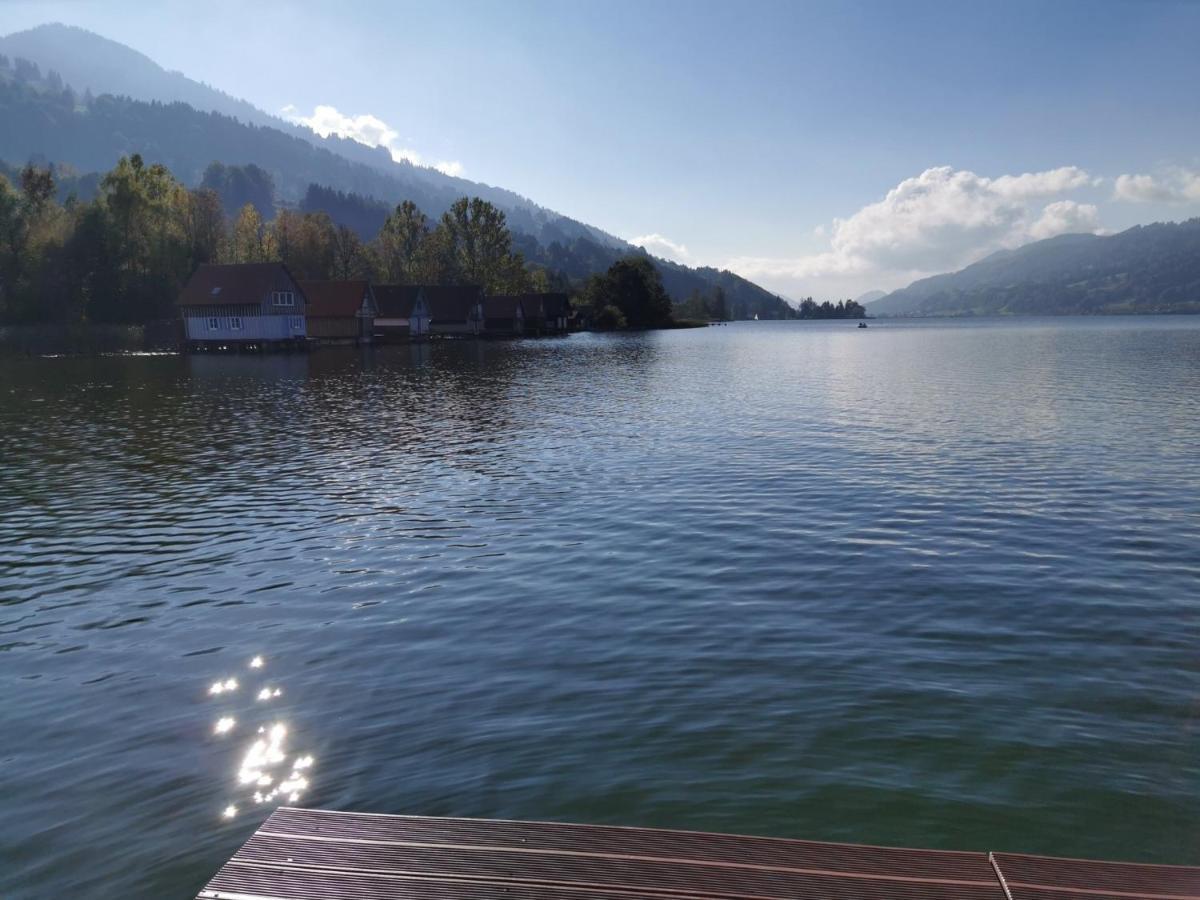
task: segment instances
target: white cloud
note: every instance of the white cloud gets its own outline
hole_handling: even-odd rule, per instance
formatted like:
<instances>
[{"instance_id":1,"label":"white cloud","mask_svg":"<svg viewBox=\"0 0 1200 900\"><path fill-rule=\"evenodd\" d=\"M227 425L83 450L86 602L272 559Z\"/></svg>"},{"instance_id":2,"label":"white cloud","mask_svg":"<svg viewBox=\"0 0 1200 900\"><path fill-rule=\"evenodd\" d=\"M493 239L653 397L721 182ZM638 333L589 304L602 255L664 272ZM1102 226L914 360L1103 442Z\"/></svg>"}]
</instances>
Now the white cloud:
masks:
<instances>
[{"instance_id":1,"label":"white cloud","mask_svg":"<svg viewBox=\"0 0 1200 900\"><path fill-rule=\"evenodd\" d=\"M689 262L690 254L686 246L671 240L663 235L655 233L636 237L630 239L630 243L636 246L640 246L653 255L678 262Z\"/></svg>"},{"instance_id":2,"label":"white cloud","mask_svg":"<svg viewBox=\"0 0 1200 900\"><path fill-rule=\"evenodd\" d=\"M1068 166L1042 172L1000 176L994 179L983 179L999 195L1016 199L1020 199L1054 195L1086 186L1093 181L1086 172L1074 166Z\"/></svg>"},{"instance_id":3,"label":"white cloud","mask_svg":"<svg viewBox=\"0 0 1200 900\"><path fill-rule=\"evenodd\" d=\"M371 114L347 115L330 105L317 105L311 116L304 116L291 104L281 109L281 114L289 121L306 126L323 138L332 134L351 139L368 146L386 148L395 161L407 161L414 165L429 166L450 176L461 176L463 169L461 162L455 161L426 162L420 153L399 144L399 133L382 120Z\"/></svg>"},{"instance_id":4,"label":"white cloud","mask_svg":"<svg viewBox=\"0 0 1200 900\"><path fill-rule=\"evenodd\" d=\"M1030 228L1029 233L1033 241L1061 234L1089 232L1094 233L1101 231L1098 208L1091 204L1082 204L1069 200L1062 200L1048 204Z\"/></svg>"},{"instance_id":5,"label":"white cloud","mask_svg":"<svg viewBox=\"0 0 1200 900\"><path fill-rule=\"evenodd\" d=\"M867 205L846 219L835 219L829 231L829 250L788 259L740 258L729 262L728 267L748 277L765 277L797 282L799 290L817 280L851 288L856 284L899 286L924 275L958 269L996 250L1071 231L1096 231L1100 227L1097 207L1053 197L1097 183L1086 172L1073 166L1038 172L990 178L947 166L932 168L895 186L882 200Z\"/></svg>"},{"instance_id":6,"label":"white cloud","mask_svg":"<svg viewBox=\"0 0 1200 900\"><path fill-rule=\"evenodd\" d=\"M1200 202L1200 173L1174 167L1158 177L1147 174L1125 174L1118 176L1115 182L1113 196L1114 200L1136 203L1189 203Z\"/></svg>"}]
</instances>

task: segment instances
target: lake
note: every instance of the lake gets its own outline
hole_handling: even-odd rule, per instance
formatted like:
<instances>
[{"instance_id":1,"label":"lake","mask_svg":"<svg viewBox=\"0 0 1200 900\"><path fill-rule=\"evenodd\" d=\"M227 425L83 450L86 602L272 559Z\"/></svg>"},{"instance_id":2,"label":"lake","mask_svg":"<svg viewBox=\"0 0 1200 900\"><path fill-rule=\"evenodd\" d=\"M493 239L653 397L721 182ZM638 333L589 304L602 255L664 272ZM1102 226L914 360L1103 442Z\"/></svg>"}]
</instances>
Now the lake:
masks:
<instances>
[{"instance_id":1,"label":"lake","mask_svg":"<svg viewBox=\"0 0 1200 900\"><path fill-rule=\"evenodd\" d=\"M306 356L135 356L0 359L0 897L191 897L278 802L365 811L633 824L857 842L1200 863L1200 317L847 323L744 323L700 330L318 351Z\"/></svg>"}]
</instances>

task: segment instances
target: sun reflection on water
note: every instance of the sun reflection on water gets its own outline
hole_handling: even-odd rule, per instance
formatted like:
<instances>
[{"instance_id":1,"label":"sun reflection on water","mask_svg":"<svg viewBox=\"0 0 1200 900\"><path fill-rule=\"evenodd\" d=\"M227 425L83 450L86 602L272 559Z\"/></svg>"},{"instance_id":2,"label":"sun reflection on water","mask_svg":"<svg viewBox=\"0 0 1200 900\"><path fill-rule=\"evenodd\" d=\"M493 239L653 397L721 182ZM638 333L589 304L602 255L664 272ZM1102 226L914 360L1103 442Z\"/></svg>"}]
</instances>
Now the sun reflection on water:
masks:
<instances>
[{"instance_id":1,"label":"sun reflection on water","mask_svg":"<svg viewBox=\"0 0 1200 900\"><path fill-rule=\"evenodd\" d=\"M288 747L289 729L287 723L276 717L254 728L253 717L264 715L260 706L249 710L250 725L246 730L253 729L253 736L243 753L236 775L236 789L242 798L259 806L281 802L296 803L310 787L309 771L315 763L311 754L292 754ZM213 683L208 690L209 696L222 696L236 692L239 686L237 677L227 677ZM215 722L213 733L218 736L229 736L239 724L233 715L223 714ZM254 696L259 703L283 696L280 686L263 684ZM239 815L239 805L230 802L221 812L222 819L233 819ZM250 669L259 670L265 666L264 658L257 654L247 663Z\"/></svg>"},{"instance_id":2,"label":"sun reflection on water","mask_svg":"<svg viewBox=\"0 0 1200 900\"><path fill-rule=\"evenodd\" d=\"M233 692L237 690L239 685L236 678L229 678L222 681L215 682L210 686L208 694L213 695L219 695L225 693Z\"/></svg>"}]
</instances>

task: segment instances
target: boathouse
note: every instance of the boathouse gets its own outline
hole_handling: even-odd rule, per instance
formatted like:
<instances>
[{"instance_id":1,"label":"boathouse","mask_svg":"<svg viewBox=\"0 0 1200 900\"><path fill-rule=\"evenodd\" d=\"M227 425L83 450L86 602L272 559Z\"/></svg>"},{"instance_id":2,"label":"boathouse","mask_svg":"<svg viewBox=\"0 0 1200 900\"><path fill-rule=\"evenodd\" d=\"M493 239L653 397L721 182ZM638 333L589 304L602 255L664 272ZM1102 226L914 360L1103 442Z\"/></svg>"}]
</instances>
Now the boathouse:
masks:
<instances>
[{"instance_id":1,"label":"boathouse","mask_svg":"<svg viewBox=\"0 0 1200 900\"><path fill-rule=\"evenodd\" d=\"M365 280L334 280L312 281L306 280L298 283L307 300L307 332L310 338L330 343L351 343L370 342L373 332L373 324L376 314L376 304L371 284Z\"/></svg>"},{"instance_id":2,"label":"boathouse","mask_svg":"<svg viewBox=\"0 0 1200 900\"><path fill-rule=\"evenodd\" d=\"M418 339L429 335L430 316L422 288L416 285L378 284L373 287L377 310L374 320L374 334L378 340L397 340Z\"/></svg>"},{"instance_id":3,"label":"boathouse","mask_svg":"<svg viewBox=\"0 0 1200 900\"><path fill-rule=\"evenodd\" d=\"M568 331L571 308L567 293L544 293L540 295L542 310L542 332L553 334L563 334Z\"/></svg>"},{"instance_id":4,"label":"boathouse","mask_svg":"<svg viewBox=\"0 0 1200 900\"><path fill-rule=\"evenodd\" d=\"M422 286L421 292L430 316L429 329L433 336L478 336L483 329L483 295L480 286Z\"/></svg>"},{"instance_id":5,"label":"boathouse","mask_svg":"<svg viewBox=\"0 0 1200 900\"><path fill-rule=\"evenodd\" d=\"M526 332L526 322L523 309L523 298L519 295L490 295L483 299L483 332L486 336L503 337L517 336Z\"/></svg>"},{"instance_id":6,"label":"boathouse","mask_svg":"<svg viewBox=\"0 0 1200 900\"><path fill-rule=\"evenodd\" d=\"M526 331L530 334L541 334L544 329L544 316L542 305L541 294L527 293L521 296L521 301L525 322Z\"/></svg>"},{"instance_id":7,"label":"boathouse","mask_svg":"<svg viewBox=\"0 0 1200 900\"><path fill-rule=\"evenodd\" d=\"M195 349L204 347L285 346L304 345L307 340L306 312L307 304L304 292L282 263L254 263L226 265L203 264L193 274L177 300L182 319L186 346Z\"/></svg>"}]
</instances>

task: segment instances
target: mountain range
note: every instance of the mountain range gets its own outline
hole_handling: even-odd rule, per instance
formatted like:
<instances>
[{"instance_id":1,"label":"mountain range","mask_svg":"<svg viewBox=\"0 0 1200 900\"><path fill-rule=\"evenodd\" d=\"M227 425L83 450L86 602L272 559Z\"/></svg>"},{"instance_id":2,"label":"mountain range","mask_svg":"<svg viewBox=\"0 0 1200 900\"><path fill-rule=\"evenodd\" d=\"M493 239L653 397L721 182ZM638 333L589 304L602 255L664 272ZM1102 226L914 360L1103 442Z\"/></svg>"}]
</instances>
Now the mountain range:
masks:
<instances>
[{"instance_id":1,"label":"mountain range","mask_svg":"<svg viewBox=\"0 0 1200 900\"><path fill-rule=\"evenodd\" d=\"M868 313L875 316L1051 314L1200 313L1200 217L1177 223L1159 223L1134 227L1114 235L1066 234L1032 243L1016 249L999 251L957 272L925 278L868 304Z\"/></svg>"},{"instance_id":2,"label":"mountain range","mask_svg":"<svg viewBox=\"0 0 1200 900\"><path fill-rule=\"evenodd\" d=\"M0 173L11 176L27 161L60 164L60 190L86 199L96 190L100 175L132 152L165 165L189 186L199 185L212 162L233 166L256 165L268 173L275 205L322 209L369 239L392 207L407 198L435 219L460 196L480 196L504 210L516 247L531 261L577 281L604 270L623 255L646 252L605 231L542 206L515 192L393 159L387 150L333 135L326 137L162 66L133 49L80 28L51 24L0 37ZM1138 227L1113 235L1069 234L998 252L960 271L926 278L891 293L872 291L857 298L874 316L1200 312L1200 219ZM734 318L785 318L796 314L788 301L731 272L652 258L674 300L721 288Z\"/></svg>"},{"instance_id":3,"label":"mountain range","mask_svg":"<svg viewBox=\"0 0 1200 900\"><path fill-rule=\"evenodd\" d=\"M242 100L164 68L134 49L77 27L50 24L0 37L0 53L9 63L0 68L0 160L11 168L31 160L68 166L81 173L74 181L81 196L96 188L97 174L111 168L123 154L139 153L149 161L162 163L188 185L198 185L209 164L256 165L270 173L279 206L300 206L313 186L353 195L357 205L387 209L409 199L434 219L460 196L481 196L504 211L516 244L530 260L577 278L601 271L623 256L645 251L597 228L543 207L514 192L393 159L387 150L331 135L325 138L305 127L275 117ZM731 311L738 317L782 318L791 314L791 307L784 299L728 271L690 267L654 257L668 293L676 300L722 287Z\"/></svg>"}]
</instances>

